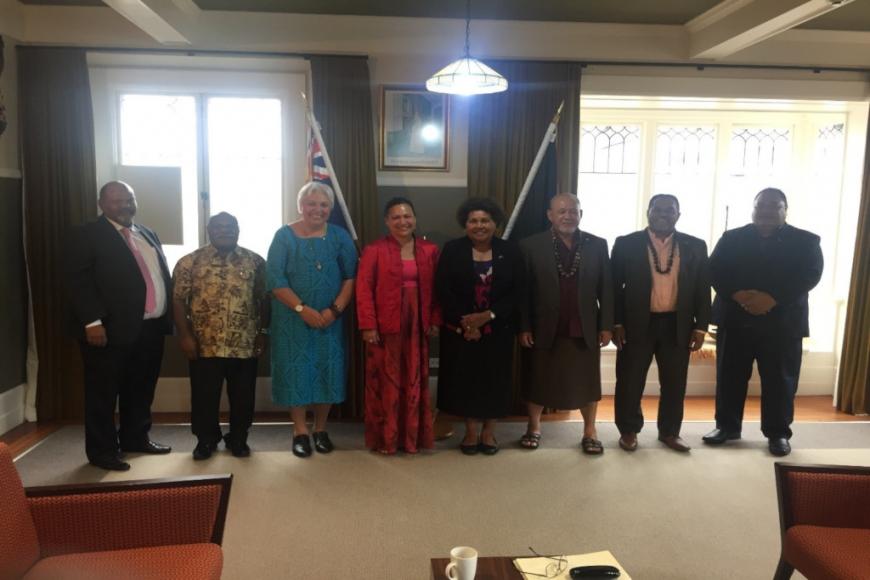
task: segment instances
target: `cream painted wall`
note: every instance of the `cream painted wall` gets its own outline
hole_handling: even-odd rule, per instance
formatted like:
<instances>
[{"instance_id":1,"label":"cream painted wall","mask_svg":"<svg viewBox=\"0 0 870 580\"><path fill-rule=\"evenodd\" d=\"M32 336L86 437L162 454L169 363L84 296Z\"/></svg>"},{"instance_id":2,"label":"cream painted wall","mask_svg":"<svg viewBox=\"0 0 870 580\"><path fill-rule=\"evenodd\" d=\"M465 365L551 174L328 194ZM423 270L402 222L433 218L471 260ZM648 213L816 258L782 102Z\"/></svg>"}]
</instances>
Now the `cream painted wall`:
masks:
<instances>
[{"instance_id":1,"label":"cream painted wall","mask_svg":"<svg viewBox=\"0 0 870 580\"><path fill-rule=\"evenodd\" d=\"M16 38L24 38L24 27L25 21L23 5L16 0L0 0L0 35L9 36Z\"/></svg>"},{"instance_id":2,"label":"cream painted wall","mask_svg":"<svg viewBox=\"0 0 870 580\"><path fill-rule=\"evenodd\" d=\"M0 92L3 96L3 101L6 107L7 127L0 139L0 177L20 177L20 166L18 144L18 110L17 87L17 61L15 48L16 42L14 38L4 35L5 48L4 52L5 58L5 68L0 80Z\"/></svg>"},{"instance_id":3,"label":"cream painted wall","mask_svg":"<svg viewBox=\"0 0 870 580\"><path fill-rule=\"evenodd\" d=\"M467 155L468 97L450 97L449 146L449 172L420 171L414 172L388 171L378 171L377 176L378 185L389 186L405 186L416 187L423 186L466 187ZM429 76L447 64L447 57L419 56L375 55L370 60L370 68L376 147L378 152L381 105L381 88L385 85L413 85L422 86Z\"/></svg>"}]
</instances>

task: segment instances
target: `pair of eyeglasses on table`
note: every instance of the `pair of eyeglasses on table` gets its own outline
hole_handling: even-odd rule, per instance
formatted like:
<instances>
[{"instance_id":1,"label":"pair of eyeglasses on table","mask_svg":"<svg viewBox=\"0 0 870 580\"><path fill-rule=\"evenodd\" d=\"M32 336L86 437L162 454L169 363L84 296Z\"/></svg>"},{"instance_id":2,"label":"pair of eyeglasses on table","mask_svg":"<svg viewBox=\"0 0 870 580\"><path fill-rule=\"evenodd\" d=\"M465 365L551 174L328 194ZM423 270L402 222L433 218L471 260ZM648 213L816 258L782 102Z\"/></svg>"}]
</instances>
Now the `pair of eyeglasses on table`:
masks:
<instances>
[{"instance_id":1,"label":"pair of eyeglasses on table","mask_svg":"<svg viewBox=\"0 0 870 580\"><path fill-rule=\"evenodd\" d=\"M514 560L513 562L514 566L520 574L526 577L546 578L550 579L557 578L564 574L568 566L568 559L563 555L559 556L551 555L541 555L531 547L528 547L529 551L536 557L551 560L544 569L543 573L530 572L521 570ZM588 580L618 578L621 575L619 569L613 566L605 565L592 565L590 566L580 566L570 569L568 577L573 580L578 579L584 579Z\"/></svg>"}]
</instances>

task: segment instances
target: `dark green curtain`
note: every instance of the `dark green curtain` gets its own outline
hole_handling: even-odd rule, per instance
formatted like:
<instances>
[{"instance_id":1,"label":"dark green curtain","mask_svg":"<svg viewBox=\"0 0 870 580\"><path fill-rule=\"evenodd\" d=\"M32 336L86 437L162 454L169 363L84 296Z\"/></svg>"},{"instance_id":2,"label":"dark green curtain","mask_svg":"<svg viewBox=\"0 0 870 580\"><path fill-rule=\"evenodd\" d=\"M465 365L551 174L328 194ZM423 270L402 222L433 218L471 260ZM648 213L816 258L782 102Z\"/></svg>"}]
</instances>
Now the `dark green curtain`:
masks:
<instances>
[{"instance_id":1,"label":"dark green curtain","mask_svg":"<svg viewBox=\"0 0 870 580\"><path fill-rule=\"evenodd\" d=\"M314 113L321 126L324 143L330 156L350 214L360 239L360 247L381 235L376 179L376 162L370 78L367 57L314 56L310 58ZM335 410L339 418L362 418L364 394L364 350L356 329L354 308L349 308L343 317L350 337L350 363L347 400Z\"/></svg>"},{"instance_id":2,"label":"dark green curtain","mask_svg":"<svg viewBox=\"0 0 870 580\"><path fill-rule=\"evenodd\" d=\"M838 385L837 409L854 414L870 413L870 124L868 124L865 157L863 190L858 219L858 227L855 250L853 258L853 269L847 309L844 338L841 356Z\"/></svg>"},{"instance_id":3,"label":"dark green curtain","mask_svg":"<svg viewBox=\"0 0 870 580\"><path fill-rule=\"evenodd\" d=\"M529 61L487 61L490 65L509 80L509 89L502 93L472 97L469 107L468 150L468 190L470 196L490 197L501 204L506 213L510 215L546 130L560 103L565 101L559 125L556 145L557 155L557 180L559 192L576 192L579 161L580 65L572 63Z\"/></svg>"},{"instance_id":4,"label":"dark green curtain","mask_svg":"<svg viewBox=\"0 0 870 580\"><path fill-rule=\"evenodd\" d=\"M76 343L66 335L67 308L60 264L63 237L68 227L88 220L96 215L96 188L93 116L85 50L35 47L18 47L19 96L26 253L39 365L37 384L37 412L39 420L80 419L83 412L83 392L81 364Z\"/></svg>"}]
</instances>

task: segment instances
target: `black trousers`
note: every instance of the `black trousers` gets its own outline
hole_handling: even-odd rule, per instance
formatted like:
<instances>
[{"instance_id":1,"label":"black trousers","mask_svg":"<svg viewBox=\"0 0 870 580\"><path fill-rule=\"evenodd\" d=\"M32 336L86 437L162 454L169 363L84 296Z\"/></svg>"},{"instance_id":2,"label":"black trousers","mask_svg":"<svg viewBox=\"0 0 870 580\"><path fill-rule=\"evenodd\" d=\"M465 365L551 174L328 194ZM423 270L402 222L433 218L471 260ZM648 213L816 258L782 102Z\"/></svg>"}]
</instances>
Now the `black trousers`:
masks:
<instances>
[{"instance_id":1,"label":"black trousers","mask_svg":"<svg viewBox=\"0 0 870 580\"><path fill-rule=\"evenodd\" d=\"M741 432L745 400L754 361L757 362L761 383L761 430L767 438L790 438L794 412L794 397L797 391L802 357L802 337L781 335L769 330L761 331L751 328L720 328L717 335L717 360L716 419L717 427L729 432Z\"/></svg>"},{"instance_id":2,"label":"black trousers","mask_svg":"<svg viewBox=\"0 0 870 580\"><path fill-rule=\"evenodd\" d=\"M678 344L676 330L676 313L653 313L650 317L650 325L645 337L641 339L632 337L616 355L615 420L620 433L638 433L643 429L644 420L641 403L649 368L654 356L658 367L661 394L659 402L657 426L660 436L674 436L679 435L683 418L685 393L690 352L687 344Z\"/></svg>"},{"instance_id":3,"label":"black trousers","mask_svg":"<svg viewBox=\"0 0 870 580\"><path fill-rule=\"evenodd\" d=\"M86 341L79 341L83 361L85 389L85 441L87 457L91 460L118 456L119 448L135 447L147 440L151 425L151 407L160 370L164 346L163 321L148 320L143 322L141 333L133 343L120 345L110 343L103 347L90 346ZM117 403L119 414L119 425L116 430L114 416Z\"/></svg>"},{"instance_id":4,"label":"black trousers","mask_svg":"<svg viewBox=\"0 0 870 580\"><path fill-rule=\"evenodd\" d=\"M191 413L192 431L200 443L217 443L222 439L222 433L219 422L219 410L221 394L224 381L227 385L227 392L230 405L230 426L229 439L243 442L247 440L248 431L253 421L255 401L255 388L257 372L257 358L232 358L204 357L189 361L191 385Z\"/></svg>"}]
</instances>

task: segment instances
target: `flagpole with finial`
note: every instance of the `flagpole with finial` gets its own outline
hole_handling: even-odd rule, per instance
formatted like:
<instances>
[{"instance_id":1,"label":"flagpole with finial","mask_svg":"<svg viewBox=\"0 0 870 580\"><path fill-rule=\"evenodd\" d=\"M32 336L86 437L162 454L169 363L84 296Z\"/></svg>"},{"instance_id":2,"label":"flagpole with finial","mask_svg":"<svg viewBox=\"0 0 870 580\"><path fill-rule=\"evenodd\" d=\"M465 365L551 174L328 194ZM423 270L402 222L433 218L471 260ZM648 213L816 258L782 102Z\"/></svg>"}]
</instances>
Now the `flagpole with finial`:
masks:
<instances>
[{"instance_id":1,"label":"flagpole with finial","mask_svg":"<svg viewBox=\"0 0 870 580\"><path fill-rule=\"evenodd\" d=\"M510 218L503 235L503 239L508 239L522 208L538 170L546 153L547 146L556 139L556 135L557 127L564 104L564 99L560 104L551 122L548 127L532 165L517 200Z\"/></svg>"},{"instance_id":2,"label":"flagpole with finial","mask_svg":"<svg viewBox=\"0 0 870 580\"><path fill-rule=\"evenodd\" d=\"M337 178L329 155L321 134L320 126L315 117L309 102L304 91L300 93L305 104L306 114L312 131L319 146L324 159L325 165L330 177L336 200L342 212L348 230L351 237L355 242L359 240L350 215L339 183Z\"/></svg>"}]
</instances>

